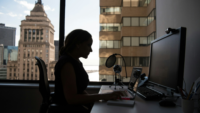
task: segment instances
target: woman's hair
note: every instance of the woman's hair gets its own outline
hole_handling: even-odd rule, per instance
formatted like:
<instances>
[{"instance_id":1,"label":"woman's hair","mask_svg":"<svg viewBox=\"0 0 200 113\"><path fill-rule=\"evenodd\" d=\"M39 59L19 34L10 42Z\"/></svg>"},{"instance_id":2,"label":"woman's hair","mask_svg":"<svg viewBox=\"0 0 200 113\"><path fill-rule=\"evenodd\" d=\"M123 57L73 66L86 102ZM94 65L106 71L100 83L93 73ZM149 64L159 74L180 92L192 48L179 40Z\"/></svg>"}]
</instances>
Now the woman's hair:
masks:
<instances>
[{"instance_id":1,"label":"woman's hair","mask_svg":"<svg viewBox=\"0 0 200 113\"><path fill-rule=\"evenodd\" d=\"M75 29L77 30L74 30L67 35L66 37L64 46L62 47L59 53L59 57L60 56L65 53L73 51L73 50L76 46L76 45L84 42L87 41L92 37L90 33L84 30L80 29Z\"/></svg>"}]
</instances>

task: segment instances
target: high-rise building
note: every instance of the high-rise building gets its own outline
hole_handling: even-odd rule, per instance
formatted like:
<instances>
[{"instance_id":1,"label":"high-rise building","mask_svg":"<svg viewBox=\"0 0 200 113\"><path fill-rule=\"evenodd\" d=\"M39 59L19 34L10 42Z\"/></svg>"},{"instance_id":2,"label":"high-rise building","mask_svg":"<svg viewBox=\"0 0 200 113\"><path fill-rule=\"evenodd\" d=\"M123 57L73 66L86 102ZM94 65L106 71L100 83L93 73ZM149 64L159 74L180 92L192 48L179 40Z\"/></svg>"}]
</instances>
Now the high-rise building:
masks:
<instances>
[{"instance_id":1,"label":"high-rise building","mask_svg":"<svg viewBox=\"0 0 200 113\"><path fill-rule=\"evenodd\" d=\"M8 61L17 61L18 49L18 47L16 46L4 46L4 52L3 65L7 65Z\"/></svg>"},{"instance_id":2,"label":"high-rise building","mask_svg":"<svg viewBox=\"0 0 200 113\"><path fill-rule=\"evenodd\" d=\"M15 42L16 32L16 28L12 27L8 27L4 25L6 24L0 23L0 44L3 44L5 46L15 46Z\"/></svg>"},{"instance_id":3,"label":"high-rise building","mask_svg":"<svg viewBox=\"0 0 200 113\"><path fill-rule=\"evenodd\" d=\"M43 5L41 0L38 0L35 4L34 9L30 12L30 16L26 16L26 19L21 21L20 30L20 37L18 51L18 58L16 62L10 61L8 62L7 67L7 79L28 80L39 80L39 70L37 65L35 65L36 63L35 55L36 56L44 60L47 69L47 73L49 80L53 77L49 74L49 63L55 61L55 56L54 35L54 27L51 22L44 10Z\"/></svg>"},{"instance_id":4,"label":"high-rise building","mask_svg":"<svg viewBox=\"0 0 200 113\"><path fill-rule=\"evenodd\" d=\"M133 67L142 67L142 73L146 73L148 75L149 66L150 46L151 41L156 38L155 32L156 34L156 15L155 11L156 5L156 0L100 0L100 31L99 35L100 44L99 55L100 59L99 74L99 80L108 81L113 81L113 75L115 74L112 68L107 68L105 65L106 59L111 55L115 53L120 54L125 58L127 74L130 78ZM122 56L117 56L116 64L122 65L122 70L121 74L125 81L130 79L125 79L126 74L125 71L125 65L121 57Z\"/></svg>"},{"instance_id":5,"label":"high-rise building","mask_svg":"<svg viewBox=\"0 0 200 113\"><path fill-rule=\"evenodd\" d=\"M3 64L4 54L4 45L2 44L0 44L0 66L4 65Z\"/></svg>"},{"instance_id":6,"label":"high-rise building","mask_svg":"<svg viewBox=\"0 0 200 113\"><path fill-rule=\"evenodd\" d=\"M59 41L58 40L54 40L55 50L55 61L58 61L59 55Z\"/></svg>"}]
</instances>

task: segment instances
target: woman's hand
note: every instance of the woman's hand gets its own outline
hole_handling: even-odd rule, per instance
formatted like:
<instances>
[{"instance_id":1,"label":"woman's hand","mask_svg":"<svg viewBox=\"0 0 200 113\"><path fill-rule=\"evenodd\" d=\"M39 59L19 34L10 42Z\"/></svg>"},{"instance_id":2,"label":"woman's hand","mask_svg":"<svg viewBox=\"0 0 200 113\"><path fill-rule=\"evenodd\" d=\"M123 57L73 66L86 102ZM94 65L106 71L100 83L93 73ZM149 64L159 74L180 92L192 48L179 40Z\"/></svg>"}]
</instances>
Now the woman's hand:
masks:
<instances>
[{"instance_id":1,"label":"woman's hand","mask_svg":"<svg viewBox=\"0 0 200 113\"><path fill-rule=\"evenodd\" d=\"M121 99L121 96L124 94L120 91L114 91L112 92L107 94L106 99L105 97L106 102L108 100L112 100Z\"/></svg>"}]
</instances>

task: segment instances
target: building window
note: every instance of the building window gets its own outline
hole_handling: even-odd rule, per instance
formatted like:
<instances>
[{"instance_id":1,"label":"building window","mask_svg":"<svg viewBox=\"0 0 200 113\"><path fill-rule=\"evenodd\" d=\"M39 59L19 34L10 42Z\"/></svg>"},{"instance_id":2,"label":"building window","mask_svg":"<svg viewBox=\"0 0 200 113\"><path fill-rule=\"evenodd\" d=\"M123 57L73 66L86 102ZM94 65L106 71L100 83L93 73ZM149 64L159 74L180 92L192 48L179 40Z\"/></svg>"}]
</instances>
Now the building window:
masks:
<instances>
[{"instance_id":1,"label":"building window","mask_svg":"<svg viewBox=\"0 0 200 113\"><path fill-rule=\"evenodd\" d=\"M100 42L99 46L100 44L100 48L120 48L120 41L100 41Z\"/></svg>"},{"instance_id":2,"label":"building window","mask_svg":"<svg viewBox=\"0 0 200 113\"><path fill-rule=\"evenodd\" d=\"M39 41L39 37L38 36L36 41Z\"/></svg>"},{"instance_id":3,"label":"building window","mask_svg":"<svg viewBox=\"0 0 200 113\"><path fill-rule=\"evenodd\" d=\"M107 46L106 44L107 48L113 48L113 41L107 41Z\"/></svg>"},{"instance_id":4,"label":"building window","mask_svg":"<svg viewBox=\"0 0 200 113\"><path fill-rule=\"evenodd\" d=\"M148 38L148 42L146 43L151 44L151 40L152 42L155 38L156 40L155 33L155 32L151 34L146 38Z\"/></svg>"},{"instance_id":5,"label":"building window","mask_svg":"<svg viewBox=\"0 0 200 113\"><path fill-rule=\"evenodd\" d=\"M105 24L100 24L100 31L121 31L121 25L118 23L109 23Z\"/></svg>"},{"instance_id":6,"label":"building window","mask_svg":"<svg viewBox=\"0 0 200 113\"><path fill-rule=\"evenodd\" d=\"M123 26L131 26L131 18L129 17L124 17L123 20Z\"/></svg>"},{"instance_id":7,"label":"building window","mask_svg":"<svg viewBox=\"0 0 200 113\"><path fill-rule=\"evenodd\" d=\"M123 0L123 7L145 7L149 5L147 4L149 4L151 0Z\"/></svg>"},{"instance_id":8,"label":"building window","mask_svg":"<svg viewBox=\"0 0 200 113\"><path fill-rule=\"evenodd\" d=\"M23 73L23 80L25 80L25 73Z\"/></svg>"},{"instance_id":9,"label":"building window","mask_svg":"<svg viewBox=\"0 0 200 113\"><path fill-rule=\"evenodd\" d=\"M147 18L145 17L124 17L123 20L123 26L147 26Z\"/></svg>"},{"instance_id":10,"label":"building window","mask_svg":"<svg viewBox=\"0 0 200 113\"><path fill-rule=\"evenodd\" d=\"M43 35L43 29L41 29L41 35Z\"/></svg>"},{"instance_id":11,"label":"building window","mask_svg":"<svg viewBox=\"0 0 200 113\"><path fill-rule=\"evenodd\" d=\"M36 30L37 35L39 35L39 29Z\"/></svg>"},{"instance_id":12,"label":"building window","mask_svg":"<svg viewBox=\"0 0 200 113\"><path fill-rule=\"evenodd\" d=\"M130 38L130 37L123 37L123 46L130 46L130 41L131 43Z\"/></svg>"},{"instance_id":13,"label":"building window","mask_svg":"<svg viewBox=\"0 0 200 113\"><path fill-rule=\"evenodd\" d=\"M27 74L27 80L29 80L29 74Z\"/></svg>"},{"instance_id":14,"label":"building window","mask_svg":"<svg viewBox=\"0 0 200 113\"><path fill-rule=\"evenodd\" d=\"M147 26L147 18L145 17L140 17L140 26Z\"/></svg>"},{"instance_id":15,"label":"building window","mask_svg":"<svg viewBox=\"0 0 200 113\"><path fill-rule=\"evenodd\" d=\"M140 37L140 46L146 46L147 44L147 37Z\"/></svg>"},{"instance_id":16,"label":"building window","mask_svg":"<svg viewBox=\"0 0 200 113\"><path fill-rule=\"evenodd\" d=\"M32 41L35 41L35 37L34 38L33 36Z\"/></svg>"},{"instance_id":17,"label":"building window","mask_svg":"<svg viewBox=\"0 0 200 113\"><path fill-rule=\"evenodd\" d=\"M121 14L121 7L101 7L100 10L100 14Z\"/></svg>"}]
</instances>

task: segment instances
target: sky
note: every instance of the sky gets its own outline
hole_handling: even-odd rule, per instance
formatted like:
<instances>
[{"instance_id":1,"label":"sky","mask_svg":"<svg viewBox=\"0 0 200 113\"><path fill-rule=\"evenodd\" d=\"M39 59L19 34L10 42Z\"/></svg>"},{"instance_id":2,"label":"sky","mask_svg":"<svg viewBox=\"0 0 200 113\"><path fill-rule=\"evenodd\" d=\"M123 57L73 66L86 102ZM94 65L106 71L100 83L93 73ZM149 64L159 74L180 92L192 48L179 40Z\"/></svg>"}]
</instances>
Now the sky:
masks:
<instances>
[{"instance_id":1,"label":"sky","mask_svg":"<svg viewBox=\"0 0 200 113\"><path fill-rule=\"evenodd\" d=\"M88 59L85 59L81 58L83 65L99 65L99 15L100 11L99 4L99 0L66 0L65 11L65 36L70 32L75 29L82 29L86 30L92 34L93 39L93 43L92 47L93 51L89 56ZM21 21L25 19L26 15L30 15L30 11L34 8L35 2L38 0L0 0L0 23L4 23L6 27L15 27L16 29L16 41L15 45L18 46L18 42L20 38L20 27ZM43 5L48 17L51 21L51 22L54 26L55 33L54 34L54 40L58 40L59 38L59 20L60 0L42 0Z\"/></svg>"}]
</instances>

